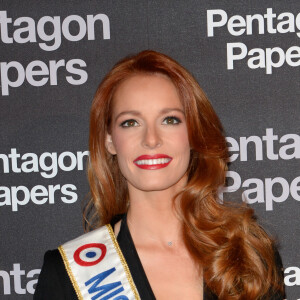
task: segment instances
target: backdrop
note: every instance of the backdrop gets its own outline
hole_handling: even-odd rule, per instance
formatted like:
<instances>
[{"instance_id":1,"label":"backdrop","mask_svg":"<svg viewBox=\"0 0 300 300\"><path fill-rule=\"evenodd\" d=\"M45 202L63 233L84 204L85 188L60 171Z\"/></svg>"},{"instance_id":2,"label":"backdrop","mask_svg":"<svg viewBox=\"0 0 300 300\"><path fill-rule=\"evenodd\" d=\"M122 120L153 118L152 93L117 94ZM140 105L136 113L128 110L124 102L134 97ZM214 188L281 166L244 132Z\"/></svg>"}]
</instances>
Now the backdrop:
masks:
<instances>
[{"instance_id":1,"label":"backdrop","mask_svg":"<svg viewBox=\"0 0 300 300\"><path fill-rule=\"evenodd\" d=\"M300 179L299 168L300 146L299 128L300 22L300 2L296 0L284 1L255 0L227 1L197 0L173 1L136 0L126 1L92 0L86 1L0 0L0 16L1 52L0 61L0 115L1 121L0 142L0 194L1 224L0 299L32 299L45 252L83 233L81 217L81 202L89 191L85 170L88 146L89 109L98 84L116 61L127 55L146 49L161 51L174 58L193 73L207 94L225 127L232 162L228 174L228 187L221 197L248 201L255 210L261 224L277 239L284 266L287 300L300 299L300 244L299 237Z\"/></svg>"}]
</instances>

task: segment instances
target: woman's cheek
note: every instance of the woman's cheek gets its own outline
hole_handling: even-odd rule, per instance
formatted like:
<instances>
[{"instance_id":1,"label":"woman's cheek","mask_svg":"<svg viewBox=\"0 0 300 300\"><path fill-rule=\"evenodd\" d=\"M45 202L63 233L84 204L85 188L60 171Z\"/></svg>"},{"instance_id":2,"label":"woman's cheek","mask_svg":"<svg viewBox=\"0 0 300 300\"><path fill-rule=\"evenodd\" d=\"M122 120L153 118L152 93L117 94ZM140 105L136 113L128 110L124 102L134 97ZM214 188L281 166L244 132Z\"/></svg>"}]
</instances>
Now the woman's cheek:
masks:
<instances>
[{"instance_id":1,"label":"woman's cheek","mask_svg":"<svg viewBox=\"0 0 300 300\"><path fill-rule=\"evenodd\" d=\"M134 142L132 138L127 134L123 132L117 132L113 138L113 141L117 155L118 156L121 158L128 159L134 154L133 151L136 147Z\"/></svg>"}]
</instances>

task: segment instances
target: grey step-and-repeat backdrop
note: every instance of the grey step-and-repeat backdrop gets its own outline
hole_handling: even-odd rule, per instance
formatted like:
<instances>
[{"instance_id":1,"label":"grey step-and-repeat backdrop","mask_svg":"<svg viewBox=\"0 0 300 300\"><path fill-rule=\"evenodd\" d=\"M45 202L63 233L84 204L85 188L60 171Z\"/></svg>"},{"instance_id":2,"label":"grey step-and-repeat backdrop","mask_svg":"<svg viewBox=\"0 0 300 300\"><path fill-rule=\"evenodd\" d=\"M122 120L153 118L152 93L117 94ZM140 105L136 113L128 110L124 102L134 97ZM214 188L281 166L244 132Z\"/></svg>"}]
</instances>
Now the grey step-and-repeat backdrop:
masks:
<instances>
[{"instance_id":1,"label":"grey step-and-repeat backdrop","mask_svg":"<svg viewBox=\"0 0 300 300\"><path fill-rule=\"evenodd\" d=\"M261 224L278 240L280 253L284 264L285 282L288 300L300 299L300 219L300 185L299 162L300 152L299 119L300 83L300 2L296 0L286 1L232 0L228 1L196 0L172 1L136 0L128 1L92 0L86 1L0 0L0 125L0 237L0 299L32 299L45 251L82 234L81 203L89 191L86 176L88 142L89 111L93 96L99 82L115 62L126 55L146 49L158 50L172 56L192 72L208 95L225 127L231 159L227 190L223 194L224 199L237 199L249 202L255 210Z\"/></svg>"}]
</instances>

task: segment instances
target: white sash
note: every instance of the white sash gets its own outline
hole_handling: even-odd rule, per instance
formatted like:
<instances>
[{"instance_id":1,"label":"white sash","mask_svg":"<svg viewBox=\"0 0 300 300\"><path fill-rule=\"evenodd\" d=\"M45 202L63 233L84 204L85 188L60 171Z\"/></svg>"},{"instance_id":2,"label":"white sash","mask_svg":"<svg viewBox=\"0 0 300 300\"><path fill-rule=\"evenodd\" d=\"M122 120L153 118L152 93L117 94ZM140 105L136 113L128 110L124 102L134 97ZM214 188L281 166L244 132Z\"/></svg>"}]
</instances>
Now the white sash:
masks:
<instances>
[{"instance_id":1,"label":"white sash","mask_svg":"<svg viewBox=\"0 0 300 300\"><path fill-rule=\"evenodd\" d=\"M141 300L131 276L129 269L118 244L111 226L107 225L79 237L62 245L58 248L62 257L68 274L70 278L79 300Z\"/></svg>"}]
</instances>

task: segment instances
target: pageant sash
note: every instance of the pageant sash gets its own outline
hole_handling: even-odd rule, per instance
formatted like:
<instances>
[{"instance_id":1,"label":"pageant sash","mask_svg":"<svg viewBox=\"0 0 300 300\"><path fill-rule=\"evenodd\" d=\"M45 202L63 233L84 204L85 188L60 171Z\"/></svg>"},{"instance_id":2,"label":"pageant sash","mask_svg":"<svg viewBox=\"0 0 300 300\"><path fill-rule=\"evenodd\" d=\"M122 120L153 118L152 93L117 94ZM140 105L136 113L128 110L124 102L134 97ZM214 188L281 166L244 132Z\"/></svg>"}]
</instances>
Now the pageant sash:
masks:
<instances>
[{"instance_id":1,"label":"pageant sash","mask_svg":"<svg viewBox=\"0 0 300 300\"><path fill-rule=\"evenodd\" d=\"M62 245L58 248L62 257L68 274L70 278L79 300L141 300L131 276L129 269L118 244L111 226L107 225L79 237Z\"/></svg>"}]
</instances>

